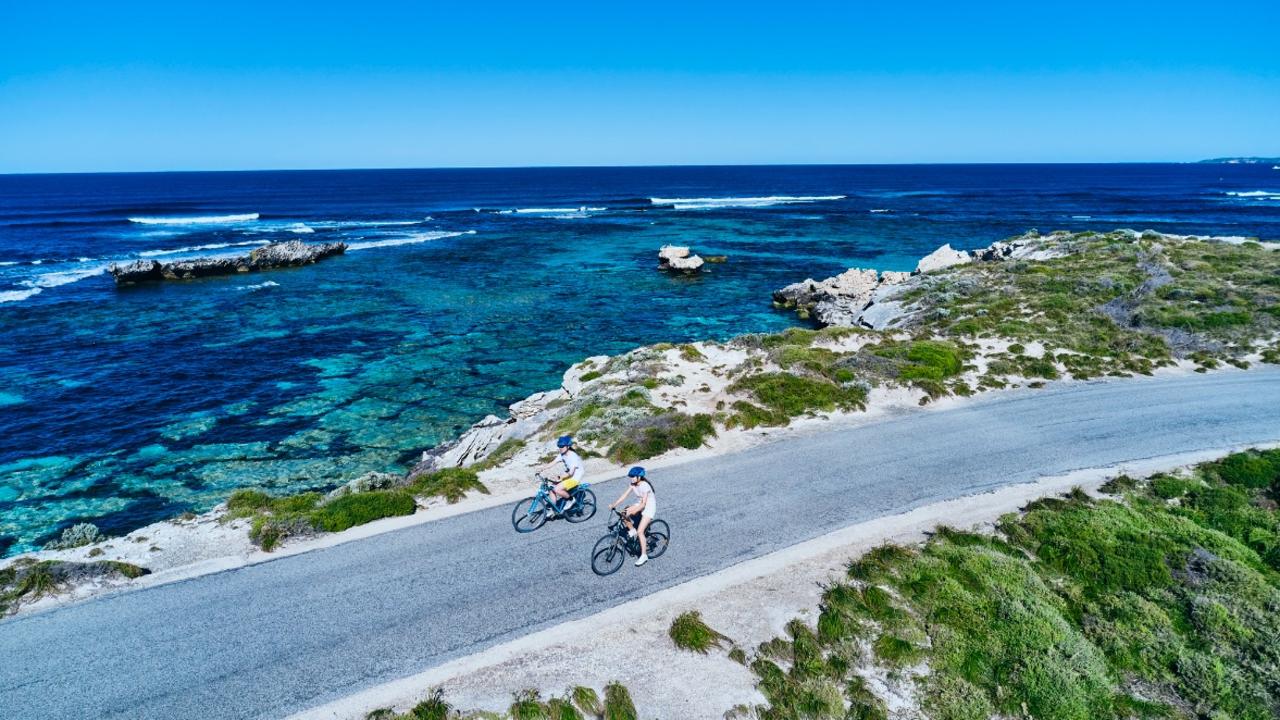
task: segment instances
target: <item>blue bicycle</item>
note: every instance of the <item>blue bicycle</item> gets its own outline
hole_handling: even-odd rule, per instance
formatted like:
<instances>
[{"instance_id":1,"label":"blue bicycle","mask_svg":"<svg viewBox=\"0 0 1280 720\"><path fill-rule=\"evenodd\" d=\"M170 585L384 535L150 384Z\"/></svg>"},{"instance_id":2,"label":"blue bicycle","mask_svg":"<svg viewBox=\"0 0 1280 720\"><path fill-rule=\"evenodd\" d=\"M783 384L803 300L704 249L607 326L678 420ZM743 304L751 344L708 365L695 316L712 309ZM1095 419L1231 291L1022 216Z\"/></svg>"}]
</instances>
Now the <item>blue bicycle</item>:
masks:
<instances>
[{"instance_id":1,"label":"blue bicycle","mask_svg":"<svg viewBox=\"0 0 1280 720\"><path fill-rule=\"evenodd\" d=\"M565 513L562 507L564 502L553 496L551 492L555 482L537 473L540 484L538 492L533 496L519 501L513 509L512 524L517 532L526 533L536 530L552 517L562 517L570 523L580 523L593 517L597 509L595 496L588 483L582 483L569 492L576 501Z\"/></svg>"}]
</instances>

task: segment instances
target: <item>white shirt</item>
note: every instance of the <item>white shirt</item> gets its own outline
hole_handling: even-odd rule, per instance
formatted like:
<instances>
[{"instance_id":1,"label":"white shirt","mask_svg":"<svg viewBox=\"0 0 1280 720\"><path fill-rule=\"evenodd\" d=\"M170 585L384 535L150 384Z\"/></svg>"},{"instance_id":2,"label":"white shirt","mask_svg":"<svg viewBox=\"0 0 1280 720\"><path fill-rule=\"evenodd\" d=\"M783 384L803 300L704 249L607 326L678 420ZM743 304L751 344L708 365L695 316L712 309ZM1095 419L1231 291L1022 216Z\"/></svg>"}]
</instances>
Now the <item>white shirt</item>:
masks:
<instances>
[{"instance_id":1,"label":"white shirt","mask_svg":"<svg viewBox=\"0 0 1280 720\"><path fill-rule=\"evenodd\" d=\"M643 502L646 510L651 509L654 505L654 492L650 483L646 480L641 480L631 486L631 491L635 494L639 501Z\"/></svg>"},{"instance_id":2,"label":"white shirt","mask_svg":"<svg viewBox=\"0 0 1280 720\"><path fill-rule=\"evenodd\" d=\"M563 465L566 473L580 482L583 478L584 473L584 469L582 461L579 455L574 450L568 450L560 455L559 458Z\"/></svg>"}]
</instances>

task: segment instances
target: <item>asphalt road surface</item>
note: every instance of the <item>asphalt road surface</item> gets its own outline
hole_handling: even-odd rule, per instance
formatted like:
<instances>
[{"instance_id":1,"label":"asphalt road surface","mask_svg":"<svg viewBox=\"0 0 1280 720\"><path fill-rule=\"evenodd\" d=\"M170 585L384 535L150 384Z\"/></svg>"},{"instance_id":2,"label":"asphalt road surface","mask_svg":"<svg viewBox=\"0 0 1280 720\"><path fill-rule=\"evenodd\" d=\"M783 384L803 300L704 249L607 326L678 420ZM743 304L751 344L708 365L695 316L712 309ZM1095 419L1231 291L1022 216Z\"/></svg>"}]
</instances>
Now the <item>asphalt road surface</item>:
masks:
<instances>
[{"instance_id":1,"label":"asphalt road surface","mask_svg":"<svg viewBox=\"0 0 1280 720\"><path fill-rule=\"evenodd\" d=\"M0 716L9 720L46 718L276 718L345 696L564 621L576 618L860 521L963 495L1078 469L1189 451L1280 440L1280 370L1263 369L1198 376L1087 384L981 399L947 411L911 413L860 427L831 430L653 473L660 514L673 528L670 550L641 569L627 564L615 575L600 579L589 570L589 550L603 533L607 512L577 526L554 520L531 535L512 531L509 506L481 510L283 559L0 622ZM615 482L595 487L602 508L621 491Z\"/></svg>"}]
</instances>

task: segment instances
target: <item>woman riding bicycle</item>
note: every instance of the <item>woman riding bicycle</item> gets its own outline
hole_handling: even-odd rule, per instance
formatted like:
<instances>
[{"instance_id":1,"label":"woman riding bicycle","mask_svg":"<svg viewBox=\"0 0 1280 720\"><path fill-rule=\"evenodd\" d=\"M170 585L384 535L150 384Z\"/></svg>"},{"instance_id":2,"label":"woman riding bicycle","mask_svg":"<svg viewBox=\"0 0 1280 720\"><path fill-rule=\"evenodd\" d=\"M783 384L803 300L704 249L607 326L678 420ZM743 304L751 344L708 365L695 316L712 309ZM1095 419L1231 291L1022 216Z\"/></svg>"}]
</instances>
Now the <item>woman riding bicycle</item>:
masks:
<instances>
[{"instance_id":1,"label":"woman riding bicycle","mask_svg":"<svg viewBox=\"0 0 1280 720\"><path fill-rule=\"evenodd\" d=\"M552 470L559 481L551 488L551 493L554 499L565 504L560 509L560 513L566 513L572 508L576 501L571 493L582 482L584 475L583 463L580 456L573 449L573 438L566 435L557 439L558 457L550 462L543 470Z\"/></svg>"},{"instance_id":2,"label":"woman riding bicycle","mask_svg":"<svg viewBox=\"0 0 1280 720\"><path fill-rule=\"evenodd\" d=\"M635 493L637 501L626 508L623 518L630 530L629 534L633 537L638 537L642 554L634 564L639 567L648 561L647 546L645 532L656 514L656 503L654 489L651 483L647 480L644 468L637 466L628 470L629 485L618 499L609 506L613 509L624 501L629 494ZM639 518L638 528L630 519L634 516Z\"/></svg>"}]
</instances>

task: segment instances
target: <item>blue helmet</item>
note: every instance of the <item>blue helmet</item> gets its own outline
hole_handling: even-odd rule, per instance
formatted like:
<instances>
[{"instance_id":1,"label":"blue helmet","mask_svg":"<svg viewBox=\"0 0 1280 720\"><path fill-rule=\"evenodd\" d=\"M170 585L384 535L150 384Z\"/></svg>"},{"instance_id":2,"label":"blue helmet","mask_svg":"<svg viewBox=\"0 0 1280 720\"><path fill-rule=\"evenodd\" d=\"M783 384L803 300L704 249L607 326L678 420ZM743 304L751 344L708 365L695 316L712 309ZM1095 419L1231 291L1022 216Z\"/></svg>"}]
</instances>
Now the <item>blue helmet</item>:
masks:
<instances>
[{"instance_id":1,"label":"blue helmet","mask_svg":"<svg viewBox=\"0 0 1280 720\"><path fill-rule=\"evenodd\" d=\"M644 468L639 466L631 467L628 473L628 477L633 478L645 477L646 472Z\"/></svg>"},{"instance_id":2,"label":"blue helmet","mask_svg":"<svg viewBox=\"0 0 1280 720\"><path fill-rule=\"evenodd\" d=\"M573 440L571 436L566 435L559 437L556 444L558 448L572 447L573 443Z\"/></svg>"}]
</instances>

